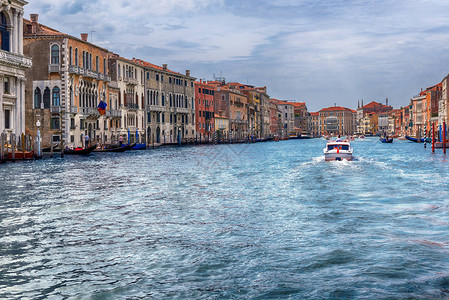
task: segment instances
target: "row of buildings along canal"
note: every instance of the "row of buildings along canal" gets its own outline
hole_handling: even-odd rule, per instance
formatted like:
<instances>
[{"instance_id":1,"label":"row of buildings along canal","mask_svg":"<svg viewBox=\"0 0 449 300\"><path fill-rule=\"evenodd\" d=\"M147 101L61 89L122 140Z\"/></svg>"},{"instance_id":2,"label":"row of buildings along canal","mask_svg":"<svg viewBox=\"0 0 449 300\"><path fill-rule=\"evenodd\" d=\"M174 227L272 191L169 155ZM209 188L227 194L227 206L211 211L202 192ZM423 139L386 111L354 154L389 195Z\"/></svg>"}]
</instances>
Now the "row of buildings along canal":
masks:
<instances>
[{"instance_id":1,"label":"row of buildings along canal","mask_svg":"<svg viewBox=\"0 0 449 300\"><path fill-rule=\"evenodd\" d=\"M183 74L170 70L166 64L159 66L140 59L128 59L90 42L86 33L78 38L39 23L37 14L30 15L30 20L23 19L23 6L26 2L18 0L12 0L1 5L0 20L1 47L0 54L0 79L3 83L0 87L0 132L8 136L19 136L24 133L35 136L39 126L44 146L63 141L66 146L80 146L88 135L92 141L102 144L113 143L121 138L128 142L137 142L149 144L169 144L181 141L242 140L253 138L264 138L277 136L283 138L305 134L317 136L327 134L374 134L380 130L401 135L414 135L423 128L424 120L440 119L440 114L434 103L438 96L444 94L445 82L428 89L412 99L410 105L395 111L391 106L373 101L354 110L338 106L324 108L318 112L308 112L305 102L277 100L269 97L266 86L258 87L234 82L226 83L222 77L209 81L196 80L187 69ZM106 104L106 110L97 109L100 103Z\"/></svg>"}]
</instances>

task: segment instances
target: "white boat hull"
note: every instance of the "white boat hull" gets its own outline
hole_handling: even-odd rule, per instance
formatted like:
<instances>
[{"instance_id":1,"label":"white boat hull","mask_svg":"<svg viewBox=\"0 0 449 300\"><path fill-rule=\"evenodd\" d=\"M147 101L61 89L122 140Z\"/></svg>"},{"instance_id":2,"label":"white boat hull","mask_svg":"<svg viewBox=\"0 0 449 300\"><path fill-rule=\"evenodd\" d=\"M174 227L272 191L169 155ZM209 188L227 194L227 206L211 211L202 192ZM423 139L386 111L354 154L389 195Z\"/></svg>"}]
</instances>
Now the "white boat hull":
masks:
<instances>
[{"instance_id":1,"label":"white boat hull","mask_svg":"<svg viewBox=\"0 0 449 300\"><path fill-rule=\"evenodd\" d=\"M352 160L352 153L345 153L342 151L341 151L338 153L334 152L330 153L325 153L325 161L336 161L334 160L341 161L343 160L350 161Z\"/></svg>"}]
</instances>

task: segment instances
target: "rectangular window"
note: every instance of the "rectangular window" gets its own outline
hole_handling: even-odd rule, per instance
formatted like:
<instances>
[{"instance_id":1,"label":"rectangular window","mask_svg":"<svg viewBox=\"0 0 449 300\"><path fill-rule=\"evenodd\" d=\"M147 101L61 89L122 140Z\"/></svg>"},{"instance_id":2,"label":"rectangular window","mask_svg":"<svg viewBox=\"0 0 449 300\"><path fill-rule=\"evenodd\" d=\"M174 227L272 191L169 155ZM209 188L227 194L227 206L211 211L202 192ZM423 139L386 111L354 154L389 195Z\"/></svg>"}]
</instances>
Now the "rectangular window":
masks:
<instances>
[{"instance_id":1,"label":"rectangular window","mask_svg":"<svg viewBox=\"0 0 449 300\"><path fill-rule=\"evenodd\" d=\"M73 143L74 143L74 135L71 135L70 138L70 142Z\"/></svg>"},{"instance_id":2,"label":"rectangular window","mask_svg":"<svg viewBox=\"0 0 449 300\"><path fill-rule=\"evenodd\" d=\"M85 124L84 120L81 119L80 122L80 129L85 129Z\"/></svg>"},{"instance_id":3,"label":"rectangular window","mask_svg":"<svg viewBox=\"0 0 449 300\"><path fill-rule=\"evenodd\" d=\"M148 113L147 116L147 120L148 118L147 122L150 123L151 121L151 113Z\"/></svg>"},{"instance_id":4,"label":"rectangular window","mask_svg":"<svg viewBox=\"0 0 449 300\"><path fill-rule=\"evenodd\" d=\"M58 135L53 135L52 138L53 142L60 142L60 136Z\"/></svg>"},{"instance_id":5,"label":"rectangular window","mask_svg":"<svg viewBox=\"0 0 449 300\"><path fill-rule=\"evenodd\" d=\"M161 82L163 82L163 75L161 75Z\"/></svg>"},{"instance_id":6,"label":"rectangular window","mask_svg":"<svg viewBox=\"0 0 449 300\"><path fill-rule=\"evenodd\" d=\"M170 76L169 78L169 82L171 85L172 81L172 78Z\"/></svg>"},{"instance_id":7,"label":"rectangular window","mask_svg":"<svg viewBox=\"0 0 449 300\"><path fill-rule=\"evenodd\" d=\"M60 122L59 117L52 117L51 122L51 129L60 129Z\"/></svg>"},{"instance_id":8,"label":"rectangular window","mask_svg":"<svg viewBox=\"0 0 449 300\"><path fill-rule=\"evenodd\" d=\"M4 77L4 94L10 94L10 84L9 79L8 77Z\"/></svg>"},{"instance_id":9,"label":"rectangular window","mask_svg":"<svg viewBox=\"0 0 449 300\"><path fill-rule=\"evenodd\" d=\"M71 118L70 123L70 129L74 130L75 128L75 119L73 118Z\"/></svg>"},{"instance_id":10,"label":"rectangular window","mask_svg":"<svg viewBox=\"0 0 449 300\"><path fill-rule=\"evenodd\" d=\"M5 129L11 129L11 122L10 118L11 116L11 112L10 110L6 110L4 111L5 115Z\"/></svg>"}]
</instances>

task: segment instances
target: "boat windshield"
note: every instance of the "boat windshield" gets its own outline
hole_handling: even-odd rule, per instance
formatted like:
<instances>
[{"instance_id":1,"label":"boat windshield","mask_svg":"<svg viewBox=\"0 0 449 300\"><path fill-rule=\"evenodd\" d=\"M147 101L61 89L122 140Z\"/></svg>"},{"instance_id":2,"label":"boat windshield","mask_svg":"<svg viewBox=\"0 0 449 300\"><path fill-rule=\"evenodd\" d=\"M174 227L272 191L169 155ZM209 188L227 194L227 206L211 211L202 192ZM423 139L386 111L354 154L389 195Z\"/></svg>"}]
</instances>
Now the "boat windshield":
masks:
<instances>
[{"instance_id":1,"label":"boat windshield","mask_svg":"<svg viewBox=\"0 0 449 300\"><path fill-rule=\"evenodd\" d=\"M330 150L337 149L337 148L341 150L349 150L349 145L328 145L328 150Z\"/></svg>"}]
</instances>

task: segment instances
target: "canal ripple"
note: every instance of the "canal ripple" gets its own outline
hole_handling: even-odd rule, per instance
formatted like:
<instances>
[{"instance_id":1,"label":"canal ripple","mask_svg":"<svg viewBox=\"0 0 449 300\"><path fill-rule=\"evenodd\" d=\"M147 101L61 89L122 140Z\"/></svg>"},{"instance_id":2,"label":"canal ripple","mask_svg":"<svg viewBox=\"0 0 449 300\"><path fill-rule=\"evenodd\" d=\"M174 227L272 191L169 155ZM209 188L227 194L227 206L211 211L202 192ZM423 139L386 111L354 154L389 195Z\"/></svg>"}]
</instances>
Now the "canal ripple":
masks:
<instances>
[{"instance_id":1,"label":"canal ripple","mask_svg":"<svg viewBox=\"0 0 449 300\"><path fill-rule=\"evenodd\" d=\"M164 148L120 154L96 154L89 156L0 165L0 298L57 299L133 299L164 298L187 299L234 298L276 299L281 298L331 298L340 299L363 298L449 298L449 212L448 199L449 159L438 150L434 155L421 144L399 141L386 145L373 138L353 142L356 160L351 162L325 162L322 155L325 140L298 140L275 143Z\"/></svg>"}]
</instances>

